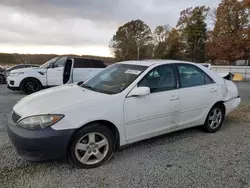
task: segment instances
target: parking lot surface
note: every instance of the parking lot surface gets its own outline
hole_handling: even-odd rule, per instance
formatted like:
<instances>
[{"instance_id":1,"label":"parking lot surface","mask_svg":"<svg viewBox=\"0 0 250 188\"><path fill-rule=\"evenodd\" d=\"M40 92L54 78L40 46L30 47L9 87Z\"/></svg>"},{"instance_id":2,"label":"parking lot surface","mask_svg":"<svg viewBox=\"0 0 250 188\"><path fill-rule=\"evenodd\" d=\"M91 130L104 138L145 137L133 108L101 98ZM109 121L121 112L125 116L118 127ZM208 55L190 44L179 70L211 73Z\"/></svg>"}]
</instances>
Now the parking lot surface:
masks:
<instances>
[{"instance_id":1,"label":"parking lot surface","mask_svg":"<svg viewBox=\"0 0 250 188\"><path fill-rule=\"evenodd\" d=\"M205 187L242 188L250 188L250 82L237 83L242 99L242 103L238 110L230 114L226 119L224 125L220 131L214 134L208 134L203 132L198 128L189 129L147 140L129 146L115 153L114 158L104 165L98 168L88 170L75 168L66 160L59 160L50 162L36 163L30 163L18 157L12 147L8 137L6 129L7 123L7 118L16 102L25 96L19 92L9 91L4 84L0 86L0 188L15 187L21 188L34 187L38 188L47 187L59 188L66 187L72 188L81 187L95 188L112 187L128 187L132 188L147 187L197 187L201 188Z\"/></svg>"}]
</instances>

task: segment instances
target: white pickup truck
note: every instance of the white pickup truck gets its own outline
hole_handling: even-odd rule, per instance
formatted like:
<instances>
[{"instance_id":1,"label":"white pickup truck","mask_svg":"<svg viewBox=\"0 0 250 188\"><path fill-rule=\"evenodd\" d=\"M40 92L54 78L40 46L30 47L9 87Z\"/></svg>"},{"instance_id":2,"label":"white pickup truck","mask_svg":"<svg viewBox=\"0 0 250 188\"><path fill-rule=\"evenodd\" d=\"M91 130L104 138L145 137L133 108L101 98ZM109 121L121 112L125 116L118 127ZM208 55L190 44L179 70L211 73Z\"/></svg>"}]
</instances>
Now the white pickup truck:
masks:
<instances>
[{"instance_id":1,"label":"white pickup truck","mask_svg":"<svg viewBox=\"0 0 250 188\"><path fill-rule=\"evenodd\" d=\"M27 68L11 71L7 79L8 88L12 90L20 90L27 94L33 93L38 91L44 88L82 81L83 81L95 74L96 74L102 70L106 67L103 61L83 58L79 58L64 56L59 57L55 57L39 67L35 68Z\"/></svg>"}]
</instances>

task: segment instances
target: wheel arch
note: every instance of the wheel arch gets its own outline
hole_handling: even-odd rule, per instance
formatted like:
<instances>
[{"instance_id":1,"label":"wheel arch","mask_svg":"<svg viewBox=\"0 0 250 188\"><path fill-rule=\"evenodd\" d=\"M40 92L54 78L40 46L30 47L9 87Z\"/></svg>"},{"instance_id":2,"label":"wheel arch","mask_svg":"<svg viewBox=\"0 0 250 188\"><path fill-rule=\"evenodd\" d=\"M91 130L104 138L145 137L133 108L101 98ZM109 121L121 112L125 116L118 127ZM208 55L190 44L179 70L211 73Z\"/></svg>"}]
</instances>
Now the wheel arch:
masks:
<instances>
[{"instance_id":1,"label":"wheel arch","mask_svg":"<svg viewBox=\"0 0 250 188\"><path fill-rule=\"evenodd\" d=\"M43 87L42 83L41 82L38 78L32 76L28 77L27 77L22 80L19 85L20 88L21 86L24 82L25 81L29 79L34 79L38 81L41 85Z\"/></svg>"},{"instance_id":2,"label":"wheel arch","mask_svg":"<svg viewBox=\"0 0 250 188\"><path fill-rule=\"evenodd\" d=\"M210 110L216 105L221 105L223 107L224 113L226 112L226 108L224 104L224 101L219 101L215 103Z\"/></svg>"},{"instance_id":3,"label":"wheel arch","mask_svg":"<svg viewBox=\"0 0 250 188\"><path fill-rule=\"evenodd\" d=\"M225 114L226 113L226 109L224 103L224 101L219 101L215 103L208 109L208 111L203 115L205 115L204 118L204 120L202 124L204 124L205 123L208 116L210 112L213 108L213 107L217 105L221 105L223 107L224 113Z\"/></svg>"},{"instance_id":4,"label":"wheel arch","mask_svg":"<svg viewBox=\"0 0 250 188\"><path fill-rule=\"evenodd\" d=\"M92 124L99 124L104 126L108 128L113 134L115 138L115 149L120 147L120 134L116 125L111 122L107 120L94 120L96 121L92 121L85 124L77 129L72 135L70 139L70 143L72 139L76 133L82 129L87 126L90 126Z\"/></svg>"}]
</instances>

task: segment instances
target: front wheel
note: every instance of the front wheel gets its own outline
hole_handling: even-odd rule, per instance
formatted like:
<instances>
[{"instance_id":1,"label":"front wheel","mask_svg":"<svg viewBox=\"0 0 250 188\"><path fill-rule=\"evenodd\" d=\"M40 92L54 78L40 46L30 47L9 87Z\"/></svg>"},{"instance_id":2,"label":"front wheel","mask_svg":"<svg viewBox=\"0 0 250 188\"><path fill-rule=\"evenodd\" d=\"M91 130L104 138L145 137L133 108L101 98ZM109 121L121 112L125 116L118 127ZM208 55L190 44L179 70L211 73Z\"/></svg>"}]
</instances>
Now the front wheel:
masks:
<instances>
[{"instance_id":1,"label":"front wheel","mask_svg":"<svg viewBox=\"0 0 250 188\"><path fill-rule=\"evenodd\" d=\"M42 85L41 85L40 81L34 78L28 78L24 80L23 80L20 85L20 89L26 94L29 94L34 93L41 90L42 89Z\"/></svg>"},{"instance_id":2,"label":"front wheel","mask_svg":"<svg viewBox=\"0 0 250 188\"><path fill-rule=\"evenodd\" d=\"M224 107L223 104L216 104L210 111L208 115L204 125L203 126L206 132L210 133L214 133L218 131L221 127L224 121L225 113Z\"/></svg>"},{"instance_id":3,"label":"front wheel","mask_svg":"<svg viewBox=\"0 0 250 188\"><path fill-rule=\"evenodd\" d=\"M68 153L71 160L73 164L77 166L79 168L94 168L99 166L103 164L109 160L112 156L114 152L114 138L113 134L107 127L97 124L92 124L85 127L78 132L76 134L72 140L71 144L70 145Z\"/></svg>"}]
</instances>

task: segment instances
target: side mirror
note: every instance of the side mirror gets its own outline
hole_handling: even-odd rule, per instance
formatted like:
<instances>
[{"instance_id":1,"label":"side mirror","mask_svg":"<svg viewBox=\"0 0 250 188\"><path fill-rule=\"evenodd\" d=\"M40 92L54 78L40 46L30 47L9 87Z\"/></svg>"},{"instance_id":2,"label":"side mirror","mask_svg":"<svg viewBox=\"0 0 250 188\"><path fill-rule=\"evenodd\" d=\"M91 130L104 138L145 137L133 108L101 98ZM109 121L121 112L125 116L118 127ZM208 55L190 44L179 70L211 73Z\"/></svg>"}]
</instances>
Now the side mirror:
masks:
<instances>
[{"instance_id":1,"label":"side mirror","mask_svg":"<svg viewBox=\"0 0 250 188\"><path fill-rule=\"evenodd\" d=\"M145 96L150 94L150 88L148 87L136 87L138 88L134 88L129 94L128 97L132 97L135 96L133 97Z\"/></svg>"}]
</instances>

